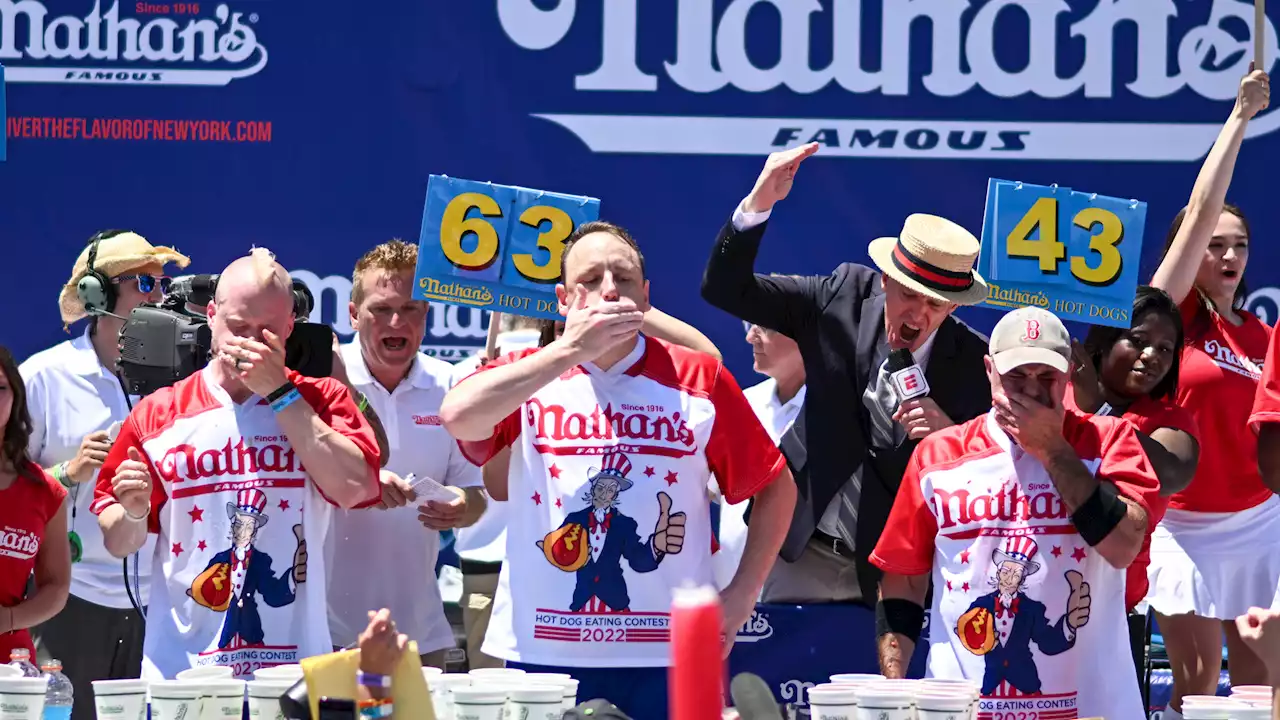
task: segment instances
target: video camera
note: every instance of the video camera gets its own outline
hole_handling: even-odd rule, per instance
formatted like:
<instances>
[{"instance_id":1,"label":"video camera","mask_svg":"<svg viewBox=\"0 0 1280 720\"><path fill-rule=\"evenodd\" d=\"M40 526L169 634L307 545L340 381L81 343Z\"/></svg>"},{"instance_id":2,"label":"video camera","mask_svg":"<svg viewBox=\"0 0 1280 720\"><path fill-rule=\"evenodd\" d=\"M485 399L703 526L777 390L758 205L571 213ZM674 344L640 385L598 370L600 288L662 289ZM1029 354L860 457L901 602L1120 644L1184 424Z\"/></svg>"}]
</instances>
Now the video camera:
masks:
<instances>
[{"instance_id":1,"label":"video camera","mask_svg":"<svg viewBox=\"0 0 1280 720\"><path fill-rule=\"evenodd\" d=\"M215 273L175 277L160 303L141 305L132 311L119 336L120 359L118 365L127 393L144 396L185 378L205 367L211 358L212 338L205 309L214 296L219 276ZM294 279L292 283L294 327L285 344L287 366L305 376L328 377L332 371L332 331L328 325L306 322L314 306L314 297L304 282Z\"/></svg>"}]
</instances>

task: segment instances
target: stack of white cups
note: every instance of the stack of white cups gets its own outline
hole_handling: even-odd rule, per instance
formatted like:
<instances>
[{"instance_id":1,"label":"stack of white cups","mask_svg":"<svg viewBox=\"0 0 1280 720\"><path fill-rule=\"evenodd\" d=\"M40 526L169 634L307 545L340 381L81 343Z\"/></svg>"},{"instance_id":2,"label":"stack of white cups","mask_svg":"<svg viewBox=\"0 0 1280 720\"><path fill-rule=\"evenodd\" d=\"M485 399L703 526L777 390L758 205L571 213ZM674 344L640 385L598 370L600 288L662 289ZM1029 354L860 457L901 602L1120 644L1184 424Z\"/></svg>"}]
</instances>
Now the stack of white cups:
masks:
<instances>
[{"instance_id":1,"label":"stack of white cups","mask_svg":"<svg viewBox=\"0 0 1280 720\"><path fill-rule=\"evenodd\" d=\"M194 668L178 673L175 679L150 682L140 679L103 680L92 682L97 720L145 720L149 707L152 720L167 720L179 718L202 720L241 720L247 703L250 719L255 720L284 720L279 698L303 676L301 666L294 664L258 669L254 674L254 679L247 682L233 678L231 668L220 666Z\"/></svg>"},{"instance_id":2,"label":"stack of white cups","mask_svg":"<svg viewBox=\"0 0 1280 720\"><path fill-rule=\"evenodd\" d=\"M564 710L576 706L578 681L566 674L552 673L526 673L522 670L507 668L475 669L465 675L450 673L429 675L428 679L437 716L442 720L458 720L463 717L476 720L501 720L505 716L527 718L531 720L559 720Z\"/></svg>"},{"instance_id":3,"label":"stack of white cups","mask_svg":"<svg viewBox=\"0 0 1280 720\"><path fill-rule=\"evenodd\" d=\"M977 717L978 685L969 681L928 679L924 680L887 679L879 675L855 674L840 674L831 677L831 682L811 687L808 696L811 715L838 720L973 720Z\"/></svg>"},{"instance_id":4,"label":"stack of white cups","mask_svg":"<svg viewBox=\"0 0 1280 720\"><path fill-rule=\"evenodd\" d=\"M1189 695L1182 698L1182 716L1187 720L1269 720L1271 716L1270 698L1268 694L1264 705L1258 696L1247 693L1237 696L1233 690L1232 697L1225 697L1209 695Z\"/></svg>"}]
</instances>

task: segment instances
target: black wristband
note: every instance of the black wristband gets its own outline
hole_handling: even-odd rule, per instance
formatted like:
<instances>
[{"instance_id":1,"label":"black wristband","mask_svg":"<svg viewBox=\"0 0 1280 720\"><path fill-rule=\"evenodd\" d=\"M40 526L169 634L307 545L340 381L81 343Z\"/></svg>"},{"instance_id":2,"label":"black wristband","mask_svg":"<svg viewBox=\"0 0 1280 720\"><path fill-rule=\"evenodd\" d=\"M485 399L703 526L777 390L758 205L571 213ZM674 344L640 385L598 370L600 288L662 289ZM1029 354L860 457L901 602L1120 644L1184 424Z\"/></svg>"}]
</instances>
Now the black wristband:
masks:
<instances>
[{"instance_id":1,"label":"black wristband","mask_svg":"<svg viewBox=\"0 0 1280 720\"><path fill-rule=\"evenodd\" d=\"M1102 542L1127 515L1127 505L1120 497L1117 489L1114 484L1101 480L1096 490L1071 516L1072 521L1082 538L1092 547Z\"/></svg>"},{"instance_id":2,"label":"black wristband","mask_svg":"<svg viewBox=\"0 0 1280 720\"><path fill-rule=\"evenodd\" d=\"M272 403L285 395L296 387L291 381L286 381L283 385L273 391L265 398L268 403Z\"/></svg>"},{"instance_id":3,"label":"black wristband","mask_svg":"<svg viewBox=\"0 0 1280 720\"><path fill-rule=\"evenodd\" d=\"M877 638L889 633L904 635L914 643L918 641L923 626L925 610L922 606L909 600L891 598L880 600L876 606L876 626Z\"/></svg>"}]
</instances>

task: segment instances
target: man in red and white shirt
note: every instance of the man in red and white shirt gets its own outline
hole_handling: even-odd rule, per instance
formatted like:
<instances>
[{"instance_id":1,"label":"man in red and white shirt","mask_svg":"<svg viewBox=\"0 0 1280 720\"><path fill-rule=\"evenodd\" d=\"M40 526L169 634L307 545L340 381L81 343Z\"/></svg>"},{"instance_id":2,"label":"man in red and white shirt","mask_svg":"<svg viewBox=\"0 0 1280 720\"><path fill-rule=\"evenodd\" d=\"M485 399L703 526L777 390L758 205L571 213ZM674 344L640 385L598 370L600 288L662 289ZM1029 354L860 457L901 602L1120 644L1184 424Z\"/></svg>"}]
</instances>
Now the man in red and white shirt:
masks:
<instances>
[{"instance_id":1,"label":"man in red and white shirt","mask_svg":"<svg viewBox=\"0 0 1280 720\"><path fill-rule=\"evenodd\" d=\"M922 628L924 596L931 579L934 586L928 672L931 677L972 679L981 685L980 718L1027 715L1042 720L1066 720L1089 716L1113 718L1142 717L1141 699L1131 666L1125 611L1125 572L1149 530L1149 505L1158 496L1159 483L1132 426L1119 418L1086 415L1063 408L1071 350L1069 334L1056 316L1030 306L1005 314L993 331L986 361L994 405L990 414L931 435L914 452L885 530L870 559L886 573L881 583L877 617L881 666L887 677L902 677Z\"/></svg>"},{"instance_id":2,"label":"man in red and white shirt","mask_svg":"<svg viewBox=\"0 0 1280 720\"><path fill-rule=\"evenodd\" d=\"M327 620L324 563L308 564L308 548L323 548L333 505L348 508L377 502L379 454L373 431L339 380L303 377L285 367L284 340L293 329L290 277L268 252L260 249L234 262L221 274L215 298L208 307L215 359L203 370L143 399L128 416L99 475L93 510L99 517L107 550L121 558L141 547L149 532L158 535L144 647L143 677L170 678L183 669L207 665L231 666L236 677L250 677L257 668L290 663L332 650Z\"/></svg>"},{"instance_id":3,"label":"man in red and white shirt","mask_svg":"<svg viewBox=\"0 0 1280 720\"><path fill-rule=\"evenodd\" d=\"M712 539L707 482L712 473L730 504L754 498L749 537L736 576L722 592L726 656L737 631L749 617L793 514L796 490L785 462L728 371L713 357L638 334L649 302L642 255L625 230L603 222L582 225L565 245L558 297L565 320L564 335L547 346L502 357L457 384L441 406L441 418L473 463L483 464L506 446L515 446L511 471L494 496L508 496L507 553L483 652L526 670L568 672L579 680L579 697L609 699L636 720L667 717L670 593L681 584L712 585Z\"/></svg>"}]
</instances>

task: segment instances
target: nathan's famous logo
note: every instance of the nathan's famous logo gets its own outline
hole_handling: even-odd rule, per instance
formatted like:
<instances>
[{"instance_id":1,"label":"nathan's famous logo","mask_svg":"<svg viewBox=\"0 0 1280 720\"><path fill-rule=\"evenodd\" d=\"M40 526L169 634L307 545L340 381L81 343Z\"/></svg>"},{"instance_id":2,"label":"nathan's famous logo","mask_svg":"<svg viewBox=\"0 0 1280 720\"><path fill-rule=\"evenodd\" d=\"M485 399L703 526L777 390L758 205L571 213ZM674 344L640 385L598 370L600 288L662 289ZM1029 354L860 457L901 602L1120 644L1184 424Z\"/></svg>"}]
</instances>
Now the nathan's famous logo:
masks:
<instances>
[{"instance_id":1,"label":"nathan's famous logo","mask_svg":"<svg viewBox=\"0 0 1280 720\"><path fill-rule=\"evenodd\" d=\"M251 445L242 438L233 445L229 439L220 449L201 449L189 444L181 444L169 450L157 464L157 471L162 478L172 483L229 475L239 475L271 472L292 473L305 473L305 469L297 459L293 450L277 444Z\"/></svg>"},{"instance_id":2,"label":"nathan's famous logo","mask_svg":"<svg viewBox=\"0 0 1280 720\"><path fill-rule=\"evenodd\" d=\"M956 119L902 119L919 101L900 102L888 117L833 119L825 113L814 118L693 117L654 112L652 99L634 99L636 115L535 114L569 129L595 152L718 154L759 154L809 141L823 143L825 155L1098 160L1191 161L1201 158L1221 128L1214 123L1065 122L1080 109L1069 104L1128 95L1139 101L1170 98L1187 89L1209 100L1231 101L1252 57L1253 0L1099 0L1090 4L1026 0L835 0L816 2L681 0L678 4L609 0L584 16L573 45L591 49L585 34L600 32L599 55L584 50L574 90L626 92L627 97L674 88L691 93L787 91L802 105L815 106L803 97L837 86L849 94L894 97L929 95L940 99L927 117ZM582 3L563 1L546 10L534 0L497 0L497 20L511 41L530 51L546 50L565 40ZM1064 101L1052 122L1025 122L1010 116L1010 103L994 102L983 120L979 92L997 101L1025 97ZM775 59L765 60L748 52L747 20L767 18L777 34ZM1249 124L1250 137L1270 133L1280 125L1280 115L1272 112ZM1178 105L1144 105L1151 119L1177 120ZM1265 22L1266 58L1275 58L1280 48L1272 22ZM919 48L922 28L928 28L929 48ZM851 107L851 103L835 101L829 107Z\"/></svg>"},{"instance_id":3,"label":"nathan's famous logo","mask_svg":"<svg viewBox=\"0 0 1280 720\"><path fill-rule=\"evenodd\" d=\"M526 419L530 427L535 428L536 438L556 441L571 440L611 440L615 439L651 440L693 447L696 438L679 410L668 416L649 413L645 407L625 405L616 412L610 403L602 409L598 405L589 413L572 412L558 404L545 405L535 397L526 404Z\"/></svg>"},{"instance_id":4,"label":"nathan's famous logo","mask_svg":"<svg viewBox=\"0 0 1280 720\"><path fill-rule=\"evenodd\" d=\"M482 306L492 303L494 297L486 287L469 285L461 282L443 283L433 278L425 278L419 281L424 296L438 300L446 300Z\"/></svg>"},{"instance_id":5,"label":"nathan's famous logo","mask_svg":"<svg viewBox=\"0 0 1280 720\"><path fill-rule=\"evenodd\" d=\"M157 15L122 16L122 2L116 0L103 12L97 0L86 15L52 15L49 6L39 0L0 0L0 63L5 64L5 79L10 82L53 83L199 85L219 86L260 72L267 63L267 49L258 42L252 26L258 21L257 13L233 12L228 4L217 4L210 15L200 17ZM195 8L195 3L182 3L183 8Z\"/></svg>"},{"instance_id":6,"label":"nathan's famous logo","mask_svg":"<svg viewBox=\"0 0 1280 720\"><path fill-rule=\"evenodd\" d=\"M1007 522L1054 519L1065 520L1069 515L1065 504L1057 493L1039 487L1033 482L1031 493L1024 493L1018 485L1008 485L994 492L973 492L963 489L952 491L935 488L929 499L941 530L959 526L994 521Z\"/></svg>"}]
</instances>

